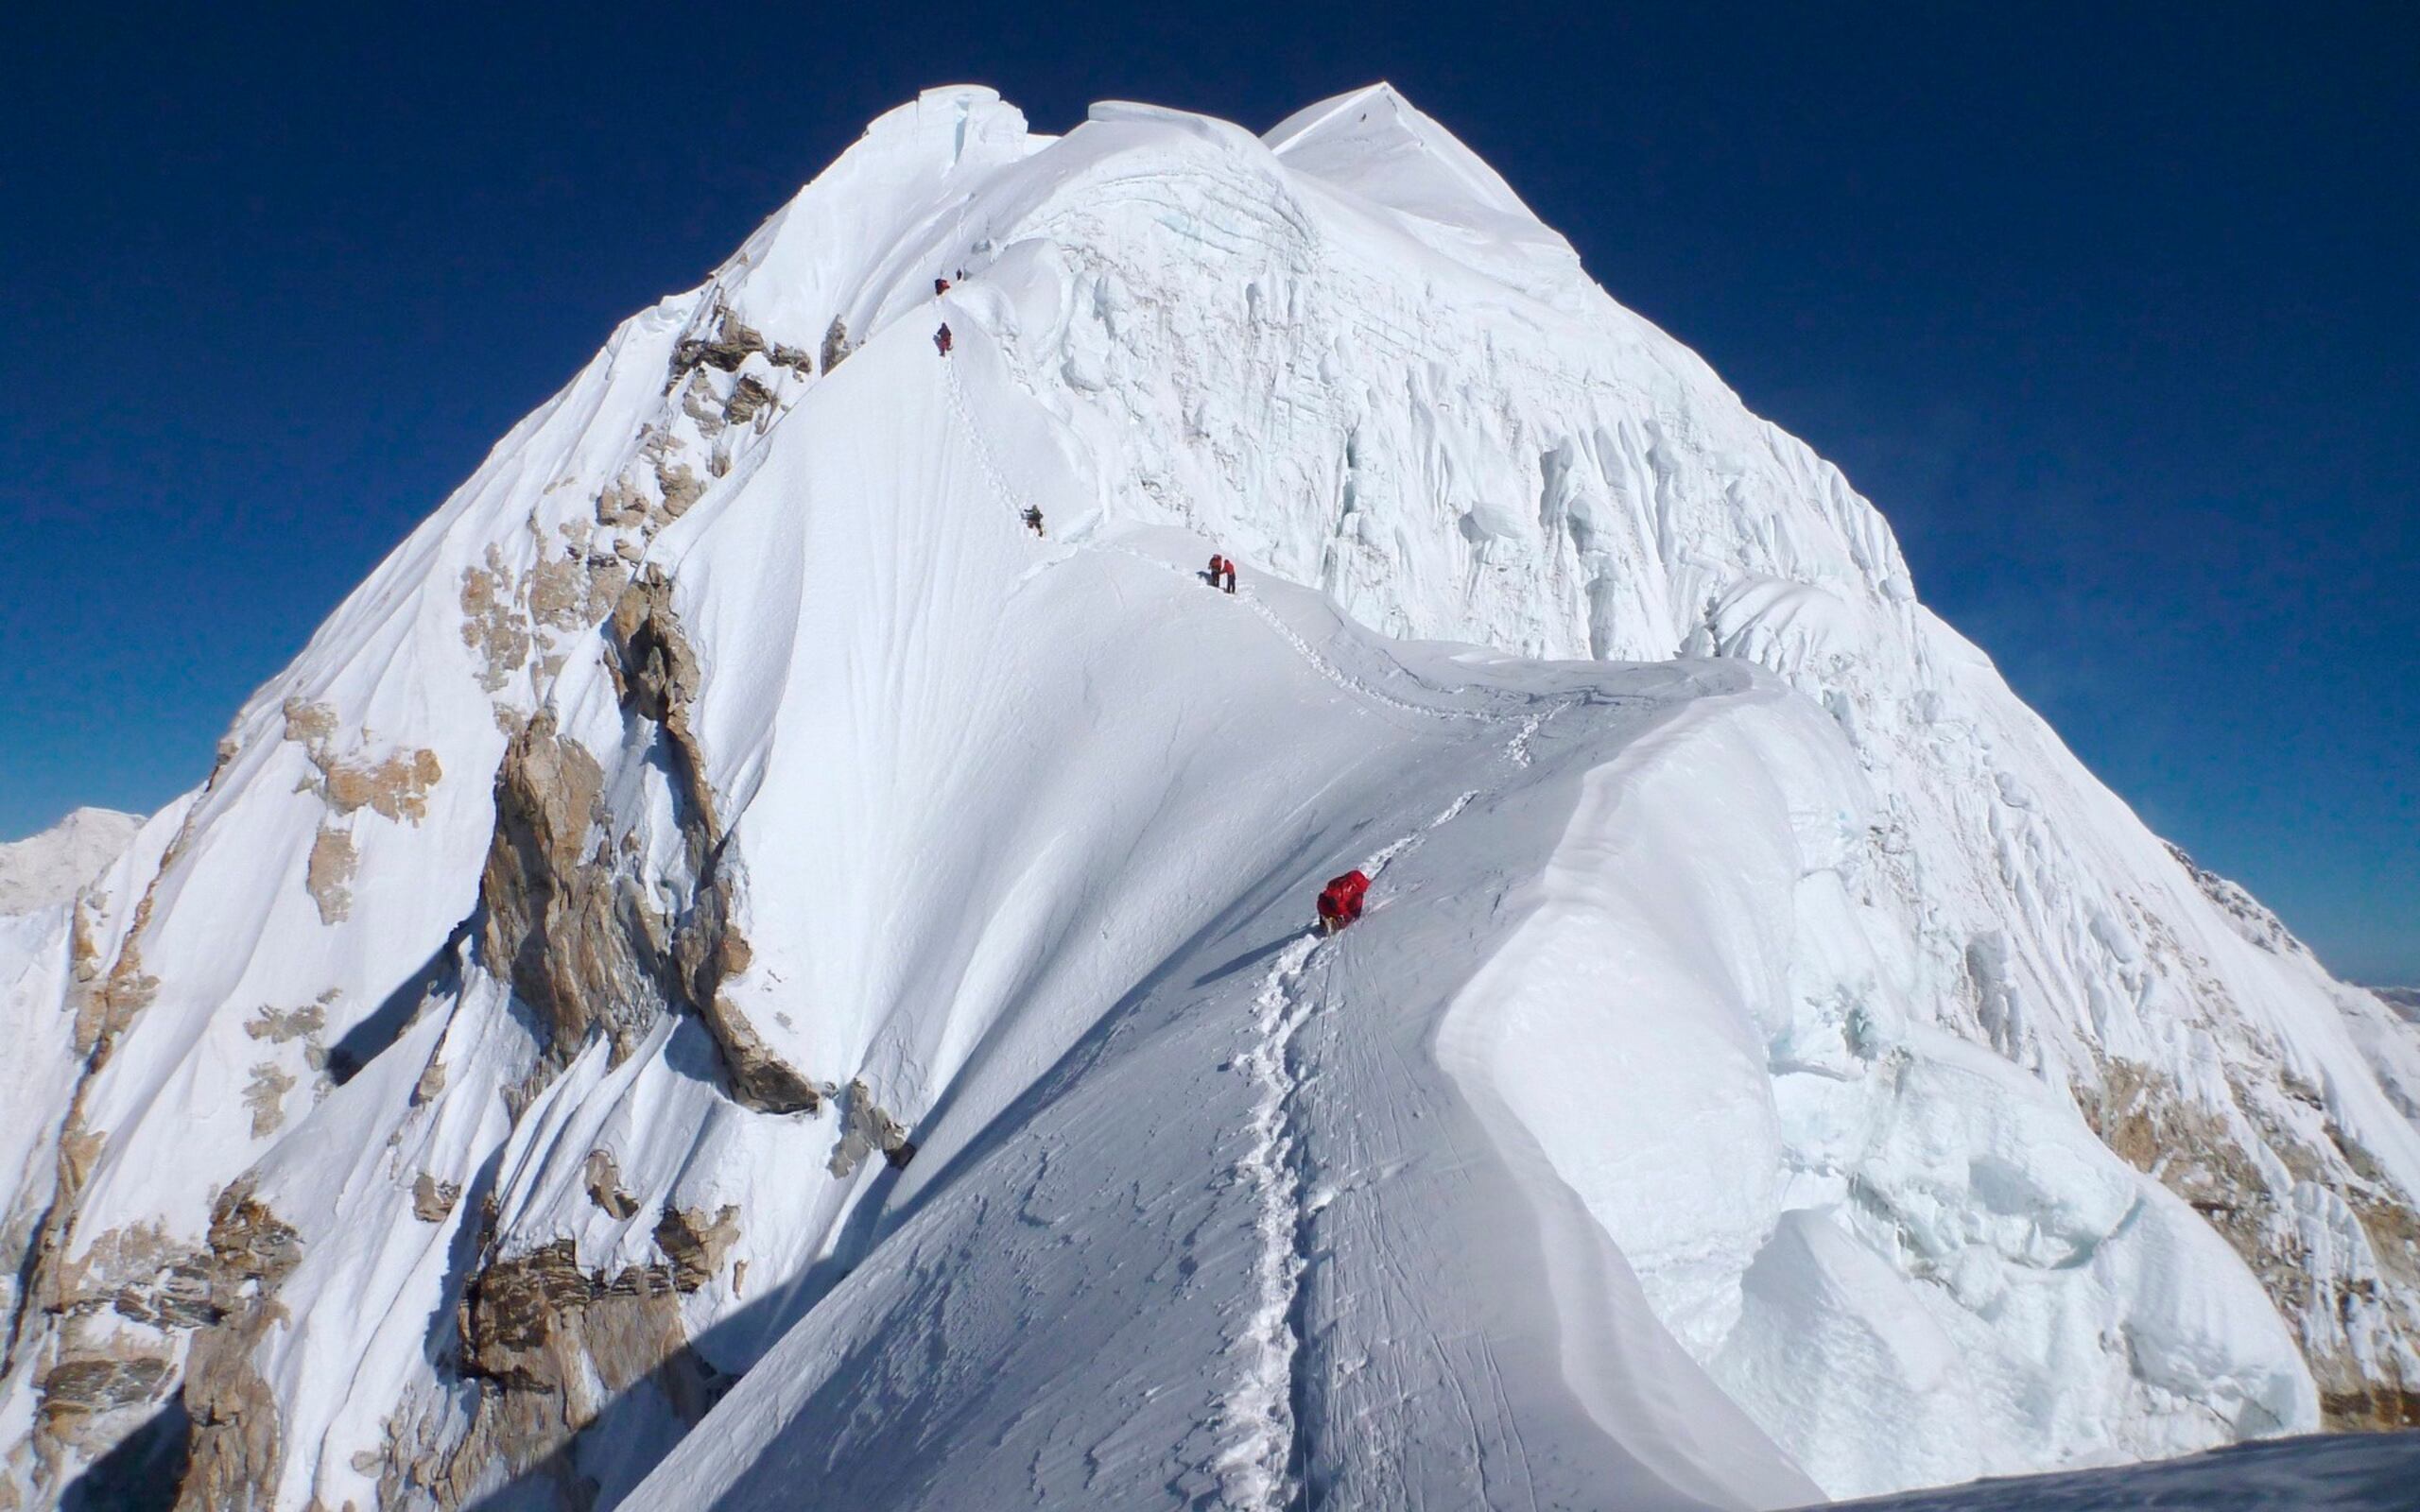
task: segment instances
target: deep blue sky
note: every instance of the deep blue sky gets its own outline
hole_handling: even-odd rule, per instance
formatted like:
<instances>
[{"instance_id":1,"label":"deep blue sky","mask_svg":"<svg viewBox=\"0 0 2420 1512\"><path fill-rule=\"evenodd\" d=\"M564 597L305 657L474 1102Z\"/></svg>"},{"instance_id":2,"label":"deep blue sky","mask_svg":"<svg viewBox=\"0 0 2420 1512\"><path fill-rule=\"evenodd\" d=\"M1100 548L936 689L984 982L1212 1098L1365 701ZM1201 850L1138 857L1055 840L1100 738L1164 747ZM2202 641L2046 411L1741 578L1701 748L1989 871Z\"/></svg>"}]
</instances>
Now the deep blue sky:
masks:
<instances>
[{"instance_id":1,"label":"deep blue sky","mask_svg":"<svg viewBox=\"0 0 2420 1512\"><path fill-rule=\"evenodd\" d=\"M2088 763L2162 832L2268 899L2343 972L2420 981L2420 25L2388 6L1944 9L1485 7L1196 8L1182 25L1068 7L732 5L570 9L517 20L318 7L246 21L82 6L78 20L0 23L1 345L0 836L29 833L80 801L147 811L199 777L232 713L393 543L637 306L694 283L880 111L936 82L993 82L1045 129L1067 129L1094 97L1147 97L1266 127L1302 103L1383 76L1488 157L1616 295L1703 352L1753 404L1834 457L1896 524L1927 600L1980 643Z\"/></svg>"}]
</instances>

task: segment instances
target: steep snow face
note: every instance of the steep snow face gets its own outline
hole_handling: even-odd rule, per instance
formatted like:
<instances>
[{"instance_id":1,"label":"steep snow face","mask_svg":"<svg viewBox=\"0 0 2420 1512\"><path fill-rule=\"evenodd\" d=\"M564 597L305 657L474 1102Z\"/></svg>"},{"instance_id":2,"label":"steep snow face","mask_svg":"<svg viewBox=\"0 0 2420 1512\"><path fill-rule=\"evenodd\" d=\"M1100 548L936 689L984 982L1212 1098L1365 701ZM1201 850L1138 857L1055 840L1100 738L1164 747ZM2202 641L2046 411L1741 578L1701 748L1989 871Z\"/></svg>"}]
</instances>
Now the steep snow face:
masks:
<instances>
[{"instance_id":1,"label":"steep snow face","mask_svg":"<svg viewBox=\"0 0 2420 1512\"><path fill-rule=\"evenodd\" d=\"M1492 169L1384 86L1313 106L1271 132L1124 103L1054 140L984 89L941 89L885 117L699 289L639 315L377 571L233 724L216 771L69 904L0 923L12 1059L0 1437L12 1485L40 1501L189 1452L190 1505L791 1504L800 1484L871 1505L1578 1503L1748 1507L2160 1452L2413 1411L2420 1036L2373 996L2336 985L2256 902L2161 846L2012 696L1984 659L1918 606L1890 530L1826 464L1749 414L1695 356L1606 298ZM1356 865L1375 877L1370 917L1334 940L1305 932L1319 883ZM1214 549L1245 564L1232 597L1197 570Z\"/></svg>"},{"instance_id":2,"label":"steep snow face","mask_svg":"<svg viewBox=\"0 0 2420 1512\"><path fill-rule=\"evenodd\" d=\"M75 810L50 828L26 839L0 845L0 915L21 915L39 911L69 900L123 851L142 823L141 816L85 806Z\"/></svg>"}]
</instances>

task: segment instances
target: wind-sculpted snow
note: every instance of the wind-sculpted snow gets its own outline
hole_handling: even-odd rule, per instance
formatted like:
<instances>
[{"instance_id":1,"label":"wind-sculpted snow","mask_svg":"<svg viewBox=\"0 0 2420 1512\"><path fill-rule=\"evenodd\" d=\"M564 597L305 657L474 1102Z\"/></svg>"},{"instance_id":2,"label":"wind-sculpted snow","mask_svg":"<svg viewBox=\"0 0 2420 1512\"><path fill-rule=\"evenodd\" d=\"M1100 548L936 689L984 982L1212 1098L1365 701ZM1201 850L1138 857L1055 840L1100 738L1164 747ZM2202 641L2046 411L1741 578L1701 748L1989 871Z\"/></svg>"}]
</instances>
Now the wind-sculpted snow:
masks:
<instances>
[{"instance_id":1,"label":"wind-sculpted snow","mask_svg":"<svg viewBox=\"0 0 2420 1512\"><path fill-rule=\"evenodd\" d=\"M886 116L700 288L637 316L388 561L233 722L216 770L70 902L0 922L9 1016L7 1475L24 1499L114 1495L182 1462L186 1505L1498 1505L1770 1506L2412 1417L2420 1373L2420 1034L2374 996L2333 983L2265 908L2161 845L1915 597L1889 528L1831 468L1750 414L1692 354L1605 297L1494 171L1388 89L1316 104L1270 133L1132 104L1049 139L985 90L949 88ZM1354 866L1374 876L1369 916L1332 939L1308 933L1319 885ZM1245 566L1232 596L1198 567L1214 550Z\"/></svg>"}]
</instances>

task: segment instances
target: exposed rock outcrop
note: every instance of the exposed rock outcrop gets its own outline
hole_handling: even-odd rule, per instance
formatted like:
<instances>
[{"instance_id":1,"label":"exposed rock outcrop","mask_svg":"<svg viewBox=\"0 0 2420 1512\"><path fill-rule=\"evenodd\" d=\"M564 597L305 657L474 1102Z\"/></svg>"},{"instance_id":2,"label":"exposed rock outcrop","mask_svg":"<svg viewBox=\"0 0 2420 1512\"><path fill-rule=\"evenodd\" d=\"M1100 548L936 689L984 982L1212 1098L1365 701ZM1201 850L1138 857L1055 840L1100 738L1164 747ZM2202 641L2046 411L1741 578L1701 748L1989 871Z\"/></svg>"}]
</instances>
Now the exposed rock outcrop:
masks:
<instances>
[{"instance_id":1,"label":"exposed rock outcrop","mask_svg":"<svg viewBox=\"0 0 2420 1512\"><path fill-rule=\"evenodd\" d=\"M856 1171L870 1152L879 1151L893 1168L905 1168L913 1158L917 1147L908 1136L907 1127L876 1103L868 1084L862 1078L851 1080L846 1092L843 1132L826 1166L835 1177L847 1177Z\"/></svg>"},{"instance_id":2,"label":"exposed rock outcrop","mask_svg":"<svg viewBox=\"0 0 2420 1512\"><path fill-rule=\"evenodd\" d=\"M720 865L727 839L688 713L701 683L700 665L672 608L670 581L651 566L631 581L607 625L616 656L613 667L626 708L657 725L665 740L681 802L681 824L697 886L690 912L673 941L676 990L706 1023L722 1057L735 1100L765 1112L813 1111L821 1100L813 1082L771 1051L752 1023L719 991L721 982L745 971L753 954L734 918L732 880Z\"/></svg>"},{"instance_id":3,"label":"exposed rock outcrop","mask_svg":"<svg viewBox=\"0 0 2420 1512\"><path fill-rule=\"evenodd\" d=\"M854 349L850 335L843 320L836 316L826 332L821 348L821 369L827 374L850 354Z\"/></svg>"},{"instance_id":4,"label":"exposed rock outcrop","mask_svg":"<svg viewBox=\"0 0 2420 1512\"><path fill-rule=\"evenodd\" d=\"M357 868L358 855L349 832L325 825L318 831L306 863L305 885L323 924L337 924L350 917L352 902L351 885Z\"/></svg>"},{"instance_id":5,"label":"exposed rock outcrop","mask_svg":"<svg viewBox=\"0 0 2420 1512\"><path fill-rule=\"evenodd\" d=\"M222 1319L195 1336L184 1373L183 1400L192 1423L191 1457L177 1504L193 1512L266 1504L283 1452L283 1426L274 1394L259 1375L251 1358L267 1331L288 1316L277 1297L279 1287L302 1258L298 1232L256 1198L249 1183L239 1182L222 1193L213 1207L207 1264L211 1304Z\"/></svg>"},{"instance_id":6,"label":"exposed rock outcrop","mask_svg":"<svg viewBox=\"0 0 2420 1512\"><path fill-rule=\"evenodd\" d=\"M2188 1202L2240 1255L2287 1318L2300 1320L2303 1352L2317 1382L2327 1425L2339 1430L2420 1428L2420 1363L2409 1341L2420 1338L2420 1322L2401 1301L2420 1286L2420 1223L2389 1195L2368 1156L2327 1117L2317 1089L2288 1087L2325 1130L2319 1140L2308 1139L2263 1107L2254 1088L2237 1084L2219 1107L2194 1096L2154 1069L2115 1058L2106 1064L2100 1099L2084 1110L2103 1143ZM2312 1263L2316 1246L2338 1251L2325 1274L2347 1279L2325 1281Z\"/></svg>"},{"instance_id":7,"label":"exposed rock outcrop","mask_svg":"<svg viewBox=\"0 0 2420 1512\"><path fill-rule=\"evenodd\" d=\"M736 1208L725 1206L711 1218L700 1211L666 1209L653 1232L665 1259L608 1272L581 1267L573 1239L558 1239L524 1253L491 1260L469 1280L456 1319L464 1373L483 1384L471 1431L451 1453L419 1457L412 1474L444 1506L459 1505L481 1472L501 1459L514 1475L535 1470L554 1481L569 1504L582 1505L593 1493L571 1464L568 1447L619 1395L650 1379L685 1424L695 1424L727 1383L687 1349L679 1299L713 1280L738 1231Z\"/></svg>"},{"instance_id":8,"label":"exposed rock outcrop","mask_svg":"<svg viewBox=\"0 0 2420 1512\"><path fill-rule=\"evenodd\" d=\"M442 1223L451 1213L460 1197L461 1190L458 1183L440 1180L425 1170L416 1176L412 1191L413 1215L421 1221L435 1224Z\"/></svg>"},{"instance_id":9,"label":"exposed rock outcrop","mask_svg":"<svg viewBox=\"0 0 2420 1512\"><path fill-rule=\"evenodd\" d=\"M589 1197L598 1208L616 1219L626 1219L635 1214L638 1205L637 1200L622 1187L617 1164L610 1153L603 1150L593 1150L586 1159L583 1169L584 1186Z\"/></svg>"}]
</instances>

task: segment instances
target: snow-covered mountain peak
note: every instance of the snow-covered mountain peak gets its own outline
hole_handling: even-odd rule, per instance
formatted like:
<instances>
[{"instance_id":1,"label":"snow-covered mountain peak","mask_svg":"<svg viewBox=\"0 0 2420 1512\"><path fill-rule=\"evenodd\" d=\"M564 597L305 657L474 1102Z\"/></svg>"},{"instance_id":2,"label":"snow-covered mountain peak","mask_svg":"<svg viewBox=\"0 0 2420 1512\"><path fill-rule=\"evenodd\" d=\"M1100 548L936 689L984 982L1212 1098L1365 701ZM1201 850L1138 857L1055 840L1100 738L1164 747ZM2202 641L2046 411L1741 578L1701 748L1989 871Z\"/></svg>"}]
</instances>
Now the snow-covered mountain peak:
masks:
<instances>
[{"instance_id":1,"label":"snow-covered mountain peak","mask_svg":"<svg viewBox=\"0 0 2420 1512\"><path fill-rule=\"evenodd\" d=\"M184 1447L192 1505L653 1504L938 1506L1596 1503L1749 1507L2420 1416L2420 1035L2264 932L2257 905L2172 854L1919 602L1889 526L1831 466L1755 417L1690 352L1609 299L1483 163L1383 86L1315 106L1270 133L1129 103L1048 138L988 89L954 85L885 115L699 287L637 315L417 530L239 715L216 770L69 903L0 930L14 1076L0 1106L10 1329L0 1401L10 1484L40 1499ZM1321 883L1357 867L1374 878L1368 917L1328 939L1306 929Z\"/></svg>"},{"instance_id":2,"label":"snow-covered mountain peak","mask_svg":"<svg viewBox=\"0 0 2420 1512\"><path fill-rule=\"evenodd\" d=\"M1444 127L1418 110L1391 84L1380 82L1308 106L1267 132L1261 140L1290 167L1399 212L1482 234L1563 238L1545 228L1502 177Z\"/></svg>"},{"instance_id":3,"label":"snow-covered mountain peak","mask_svg":"<svg viewBox=\"0 0 2420 1512\"><path fill-rule=\"evenodd\" d=\"M123 850L142 823L140 816L95 807L78 807L41 833L0 845L0 915L25 914L47 908L71 897Z\"/></svg>"}]
</instances>

